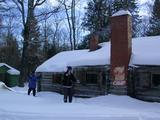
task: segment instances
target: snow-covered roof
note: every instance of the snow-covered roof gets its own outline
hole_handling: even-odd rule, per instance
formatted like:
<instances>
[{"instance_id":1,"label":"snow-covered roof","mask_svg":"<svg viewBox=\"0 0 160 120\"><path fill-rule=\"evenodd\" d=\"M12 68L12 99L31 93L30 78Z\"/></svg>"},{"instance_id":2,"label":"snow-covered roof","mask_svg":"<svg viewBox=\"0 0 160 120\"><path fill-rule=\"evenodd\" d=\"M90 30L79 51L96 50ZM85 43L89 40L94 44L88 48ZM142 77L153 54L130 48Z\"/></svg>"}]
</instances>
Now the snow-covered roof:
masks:
<instances>
[{"instance_id":1,"label":"snow-covered roof","mask_svg":"<svg viewBox=\"0 0 160 120\"><path fill-rule=\"evenodd\" d=\"M108 63L109 65L110 61L110 46L109 44L111 43L103 43L98 45L102 46L101 47L101 48L95 51L90 52L89 49L79 50L69 51L61 52L57 54L51 58L46 61L36 69L36 72L60 72L65 71L67 66L78 66L99 65L103 65Z\"/></svg>"},{"instance_id":2,"label":"snow-covered roof","mask_svg":"<svg viewBox=\"0 0 160 120\"><path fill-rule=\"evenodd\" d=\"M125 15L130 15L131 17L131 13L127 10L119 10L119 11L113 14L112 17Z\"/></svg>"},{"instance_id":3,"label":"snow-covered roof","mask_svg":"<svg viewBox=\"0 0 160 120\"><path fill-rule=\"evenodd\" d=\"M132 54L130 64L139 65L160 65L160 36L155 36L153 37L142 37L133 39L132 44Z\"/></svg>"},{"instance_id":4,"label":"snow-covered roof","mask_svg":"<svg viewBox=\"0 0 160 120\"><path fill-rule=\"evenodd\" d=\"M36 72L61 72L65 71L67 66L86 66L105 65L109 65L110 63L110 46L111 46L110 42L105 42L105 43L98 44L102 47L101 48L95 51L90 52L88 49L82 50L69 51L61 52L57 54L51 58L46 61L42 64L36 69ZM160 65L160 53L159 55L160 47L160 36L157 36L153 37L144 37L136 38L132 39L132 54L130 62L130 65Z\"/></svg>"},{"instance_id":5,"label":"snow-covered roof","mask_svg":"<svg viewBox=\"0 0 160 120\"><path fill-rule=\"evenodd\" d=\"M0 63L0 67L3 66L5 66L9 68L10 69L6 72L12 75L19 75L21 73L19 71L14 68L10 66L5 63Z\"/></svg>"}]
</instances>

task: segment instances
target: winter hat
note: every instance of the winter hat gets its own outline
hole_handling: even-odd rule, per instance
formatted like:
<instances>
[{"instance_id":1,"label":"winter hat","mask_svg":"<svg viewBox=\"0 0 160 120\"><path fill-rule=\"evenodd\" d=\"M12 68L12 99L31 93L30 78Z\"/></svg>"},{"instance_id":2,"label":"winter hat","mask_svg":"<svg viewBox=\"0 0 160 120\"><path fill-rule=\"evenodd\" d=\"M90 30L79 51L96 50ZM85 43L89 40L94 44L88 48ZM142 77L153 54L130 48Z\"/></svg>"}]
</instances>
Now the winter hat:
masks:
<instances>
[{"instance_id":1,"label":"winter hat","mask_svg":"<svg viewBox=\"0 0 160 120\"><path fill-rule=\"evenodd\" d=\"M71 66L67 66L68 71L69 70L72 70L72 67Z\"/></svg>"}]
</instances>

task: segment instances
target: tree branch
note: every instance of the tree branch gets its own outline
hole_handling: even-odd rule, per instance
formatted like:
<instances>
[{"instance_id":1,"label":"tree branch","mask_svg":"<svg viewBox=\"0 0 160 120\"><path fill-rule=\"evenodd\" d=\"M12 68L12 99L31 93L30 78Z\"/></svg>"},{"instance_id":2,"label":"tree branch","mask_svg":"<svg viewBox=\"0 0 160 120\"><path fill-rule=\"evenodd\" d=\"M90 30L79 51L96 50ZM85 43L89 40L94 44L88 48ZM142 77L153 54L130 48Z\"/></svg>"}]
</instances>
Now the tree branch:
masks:
<instances>
[{"instance_id":1,"label":"tree branch","mask_svg":"<svg viewBox=\"0 0 160 120\"><path fill-rule=\"evenodd\" d=\"M24 4L24 0L12 0L16 5L18 9L22 15L22 20L24 26L25 24L25 13Z\"/></svg>"},{"instance_id":2,"label":"tree branch","mask_svg":"<svg viewBox=\"0 0 160 120\"><path fill-rule=\"evenodd\" d=\"M6 0L0 0L0 12L5 12L11 9L11 6L10 8L6 2Z\"/></svg>"},{"instance_id":3,"label":"tree branch","mask_svg":"<svg viewBox=\"0 0 160 120\"><path fill-rule=\"evenodd\" d=\"M22 13L22 8L21 8L21 4L23 4L22 1L19 0L12 0L14 4L15 3L19 11ZM20 3L18 4L18 3ZM20 4L20 5L19 4Z\"/></svg>"},{"instance_id":4,"label":"tree branch","mask_svg":"<svg viewBox=\"0 0 160 120\"><path fill-rule=\"evenodd\" d=\"M5 2L5 0L0 0L0 2Z\"/></svg>"},{"instance_id":5,"label":"tree branch","mask_svg":"<svg viewBox=\"0 0 160 120\"><path fill-rule=\"evenodd\" d=\"M39 6L43 4L46 0L42 0L41 2L41 0L37 0L34 6L34 8L37 6Z\"/></svg>"},{"instance_id":6,"label":"tree branch","mask_svg":"<svg viewBox=\"0 0 160 120\"><path fill-rule=\"evenodd\" d=\"M36 17L46 16L54 13L57 13L60 8L61 7L59 7L55 8L55 9L48 12L43 12L35 16Z\"/></svg>"}]
</instances>

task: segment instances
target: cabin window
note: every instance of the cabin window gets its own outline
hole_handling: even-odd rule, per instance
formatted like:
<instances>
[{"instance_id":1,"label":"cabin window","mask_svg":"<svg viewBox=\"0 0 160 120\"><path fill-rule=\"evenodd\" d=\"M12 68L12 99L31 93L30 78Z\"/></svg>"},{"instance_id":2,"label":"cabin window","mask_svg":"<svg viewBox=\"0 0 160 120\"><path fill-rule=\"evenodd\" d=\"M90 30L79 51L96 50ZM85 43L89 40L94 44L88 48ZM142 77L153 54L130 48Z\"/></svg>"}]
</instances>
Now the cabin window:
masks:
<instances>
[{"instance_id":1,"label":"cabin window","mask_svg":"<svg viewBox=\"0 0 160 120\"><path fill-rule=\"evenodd\" d=\"M160 74L152 74L152 86L155 87L160 87Z\"/></svg>"},{"instance_id":2,"label":"cabin window","mask_svg":"<svg viewBox=\"0 0 160 120\"><path fill-rule=\"evenodd\" d=\"M3 81L4 83L5 79L5 74L0 73L0 81Z\"/></svg>"},{"instance_id":3,"label":"cabin window","mask_svg":"<svg viewBox=\"0 0 160 120\"><path fill-rule=\"evenodd\" d=\"M97 84L98 75L95 73L87 73L86 76L86 83L89 84Z\"/></svg>"},{"instance_id":4,"label":"cabin window","mask_svg":"<svg viewBox=\"0 0 160 120\"><path fill-rule=\"evenodd\" d=\"M60 74L53 74L52 77L52 81L53 83L57 83L61 84L62 79L62 75Z\"/></svg>"}]
</instances>

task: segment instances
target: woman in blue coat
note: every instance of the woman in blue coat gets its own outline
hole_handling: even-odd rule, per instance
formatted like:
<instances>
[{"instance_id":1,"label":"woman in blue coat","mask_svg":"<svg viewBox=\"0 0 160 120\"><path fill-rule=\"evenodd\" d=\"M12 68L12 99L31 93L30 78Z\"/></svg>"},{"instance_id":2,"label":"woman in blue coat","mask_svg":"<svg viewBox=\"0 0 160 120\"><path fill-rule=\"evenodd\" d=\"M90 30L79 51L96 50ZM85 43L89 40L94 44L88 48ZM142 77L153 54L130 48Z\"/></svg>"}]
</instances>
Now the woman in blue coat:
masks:
<instances>
[{"instance_id":1,"label":"woman in blue coat","mask_svg":"<svg viewBox=\"0 0 160 120\"><path fill-rule=\"evenodd\" d=\"M39 78L40 79L41 76L36 76L34 71L33 73L32 71L31 75L28 76L28 83L29 81L28 87L29 87L28 91L28 95L30 95L31 91L33 91L33 96L37 95L36 94L36 82Z\"/></svg>"}]
</instances>

